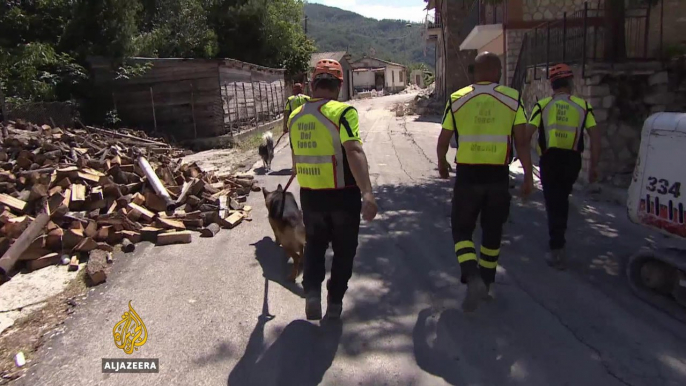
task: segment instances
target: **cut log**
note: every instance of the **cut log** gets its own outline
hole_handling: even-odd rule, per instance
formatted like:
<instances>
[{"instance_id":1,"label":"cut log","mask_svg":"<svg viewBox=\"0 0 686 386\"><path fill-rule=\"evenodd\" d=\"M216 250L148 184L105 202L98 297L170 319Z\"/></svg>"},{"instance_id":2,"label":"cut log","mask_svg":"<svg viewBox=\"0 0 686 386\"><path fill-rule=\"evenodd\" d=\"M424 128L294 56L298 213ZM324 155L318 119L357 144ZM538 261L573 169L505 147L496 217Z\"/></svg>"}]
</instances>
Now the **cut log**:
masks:
<instances>
[{"instance_id":1,"label":"cut log","mask_svg":"<svg viewBox=\"0 0 686 386\"><path fill-rule=\"evenodd\" d=\"M186 218L182 220L182 221L185 227L189 229L193 229L202 228L204 223L202 218Z\"/></svg>"},{"instance_id":2,"label":"cut log","mask_svg":"<svg viewBox=\"0 0 686 386\"><path fill-rule=\"evenodd\" d=\"M0 194L0 203L7 206L20 213L23 213L25 208L27 204L25 201L15 198L6 194Z\"/></svg>"},{"instance_id":3,"label":"cut log","mask_svg":"<svg viewBox=\"0 0 686 386\"><path fill-rule=\"evenodd\" d=\"M135 210L139 212L140 212L140 217L144 220L148 222L152 221L155 217L155 213L152 212L140 206L133 203L129 203L127 207L130 210Z\"/></svg>"},{"instance_id":4,"label":"cut log","mask_svg":"<svg viewBox=\"0 0 686 386\"><path fill-rule=\"evenodd\" d=\"M103 226L97 230L97 232L94 238L97 241L107 241L112 228L112 226L108 225L104 226Z\"/></svg>"},{"instance_id":5,"label":"cut log","mask_svg":"<svg viewBox=\"0 0 686 386\"><path fill-rule=\"evenodd\" d=\"M226 220L229 225L229 228L233 228L239 224L241 223L244 218L243 214L239 212L234 212L236 213L231 214Z\"/></svg>"},{"instance_id":6,"label":"cut log","mask_svg":"<svg viewBox=\"0 0 686 386\"><path fill-rule=\"evenodd\" d=\"M154 227L145 227L140 230L140 232L142 240L152 242L156 242L158 234L162 231L162 229Z\"/></svg>"},{"instance_id":7,"label":"cut log","mask_svg":"<svg viewBox=\"0 0 686 386\"><path fill-rule=\"evenodd\" d=\"M122 248L121 246L122 251L126 253L130 253L135 251L135 244L133 243L129 240L125 238L122 241Z\"/></svg>"},{"instance_id":8,"label":"cut log","mask_svg":"<svg viewBox=\"0 0 686 386\"><path fill-rule=\"evenodd\" d=\"M218 224L214 223L210 224L206 227L200 230L200 233L201 237L208 238L214 237L220 230L221 228Z\"/></svg>"},{"instance_id":9,"label":"cut log","mask_svg":"<svg viewBox=\"0 0 686 386\"><path fill-rule=\"evenodd\" d=\"M78 255L72 255L69 264L68 271L78 271L79 267L79 260Z\"/></svg>"},{"instance_id":10,"label":"cut log","mask_svg":"<svg viewBox=\"0 0 686 386\"><path fill-rule=\"evenodd\" d=\"M34 184L31 189L30 192L28 201L31 202L46 197L48 197L48 189L46 185L40 184Z\"/></svg>"},{"instance_id":11,"label":"cut log","mask_svg":"<svg viewBox=\"0 0 686 386\"><path fill-rule=\"evenodd\" d=\"M87 237L86 236L74 249L75 251L86 252L92 251L93 250L97 248L98 246L97 242L91 238Z\"/></svg>"},{"instance_id":12,"label":"cut log","mask_svg":"<svg viewBox=\"0 0 686 386\"><path fill-rule=\"evenodd\" d=\"M161 198L151 190L147 190L144 195L145 199L145 206L151 210L157 212L163 212L167 210L167 206L164 200Z\"/></svg>"},{"instance_id":13,"label":"cut log","mask_svg":"<svg viewBox=\"0 0 686 386\"><path fill-rule=\"evenodd\" d=\"M85 201L86 197L86 186L81 184L72 184L70 188L71 192L71 201L72 203Z\"/></svg>"},{"instance_id":14,"label":"cut log","mask_svg":"<svg viewBox=\"0 0 686 386\"><path fill-rule=\"evenodd\" d=\"M85 228L84 231L84 235L88 237L95 238L98 233L97 222L91 220Z\"/></svg>"},{"instance_id":15,"label":"cut log","mask_svg":"<svg viewBox=\"0 0 686 386\"><path fill-rule=\"evenodd\" d=\"M98 242L97 245L96 249L103 250L108 252L112 252L114 249L112 246L105 242Z\"/></svg>"},{"instance_id":16,"label":"cut log","mask_svg":"<svg viewBox=\"0 0 686 386\"><path fill-rule=\"evenodd\" d=\"M150 184L158 195L163 199L167 206L166 210L170 211L174 209L175 203L171 198L167 190L162 183L154 171L146 158L141 156L142 157L138 157L138 163L141 168L145 174Z\"/></svg>"},{"instance_id":17,"label":"cut log","mask_svg":"<svg viewBox=\"0 0 686 386\"><path fill-rule=\"evenodd\" d=\"M239 202L232 198L230 201L230 208L233 210L240 210L244 209L245 205ZM220 208L221 210L221 207Z\"/></svg>"},{"instance_id":18,"label":"cut log","mask_svg":"<svg viewBox=\"0 0 686 386\"><path fill-rule=\"evenodd\" d=\"M155 222L156 227L166 229L170 229L183 230L185 229L185 225L181 221L170 219L161 218L157 218Z\"/></svg>"},{"instance_id":19,"label":"cut log","mask_svg":"<svg viewBox=\"0 0 686 386\"><path fill-rule=\"evenodd\" d=\"M107 280L107 252L100 250L92 250L89 254L89 259L87 264L86 269L88 280L88 284L92 286L97 285Z\"/></svg>"},{"instance_id":20,"label":"cut log","mask_svg":"<svg viewBox=\"0 0 686 386\"><path fill-rule=\"evenodd\" d=\"M28 261L35 260L46 255L51 253L53 251L40 247L30 247L17 259L20 261Z\"/></svg>"},{"instance_id":21,"label":"cut log","mask_svg":"<svg viewBox=\"0 0 686 386\"><path fill-rule=\"evenodd\" d=\"M29 272L41 269L51 265L59 264L61 260L59 253L49 253L37 259L33 260L27 262L27 268Z\"/></svg>"},{"instance_id":22,"label":"cut log","mask_svg":"<svg viewBox=\"0 0 686 386\"><path fill-rule=\"evenodd\" d=\"M145 202L145 198L142 194L138 193L135 193L132 197L131 203L132 202L137 205L142 206Z\"/></svg>"},{"instance_id":23,"label":"cut log","mask_svg":"<svg viewBox=\"0 0 686 386\"><path fill-rule=\"evenodd\" d=\"M186 244L192 242L192 233L189 231L181 231L177 232L173 232L165 233L158 234L156 244L162 246L160 245L181 244Z\"/></svg>"},{"instance_id":24,"label":"cut log","mask_svg":"<svg viewBox=\"0 0 686 386\"><path fill-rule=\"evenodd\" d=\"M125 238L123 239L135 244L140 242L141 241L142 241L141 233L133 231L124 230L120 232L123 236Z\"/></svg>"}]
</instances>

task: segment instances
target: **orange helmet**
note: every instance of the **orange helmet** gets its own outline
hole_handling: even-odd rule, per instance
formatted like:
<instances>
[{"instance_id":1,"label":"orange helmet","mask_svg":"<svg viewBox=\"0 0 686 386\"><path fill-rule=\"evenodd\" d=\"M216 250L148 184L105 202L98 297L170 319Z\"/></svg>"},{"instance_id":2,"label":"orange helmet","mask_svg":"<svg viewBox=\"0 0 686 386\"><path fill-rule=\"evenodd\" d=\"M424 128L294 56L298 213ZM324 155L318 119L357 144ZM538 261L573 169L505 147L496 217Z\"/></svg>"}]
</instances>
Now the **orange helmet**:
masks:
<instances>
[{"instance_id":1,"label":"orange helmet","mask_svg":"<svg viewBox=\"0 0 686 386\"><path fill-rule=\"evenodd\" d=\"M343 72L342 67L338 61L331 59L323 59L318 61L315 67L313 78L314 79L325 77L332 77L341 81L343 81Z\"/></svg>"},{"instance_id":2,"label":"orange helmet","mask_svg":"<svg viewBox=\"0 0 686 386\"><path fill-rule=\"evenodd\" d=\"M560 63L549 68L549 78L551 82L560 79L566 78L573 77L573 73L571 69L568 65Z\"/></svg>"}]
</instances>

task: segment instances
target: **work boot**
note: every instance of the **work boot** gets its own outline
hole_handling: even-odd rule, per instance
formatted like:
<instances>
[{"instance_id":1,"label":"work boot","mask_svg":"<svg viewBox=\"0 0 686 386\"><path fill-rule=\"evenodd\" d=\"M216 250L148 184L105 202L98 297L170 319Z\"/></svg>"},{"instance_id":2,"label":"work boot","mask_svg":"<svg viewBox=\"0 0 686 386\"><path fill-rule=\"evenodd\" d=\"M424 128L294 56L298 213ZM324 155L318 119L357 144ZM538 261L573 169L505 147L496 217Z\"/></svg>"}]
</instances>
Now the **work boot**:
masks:
<instances>
[{"instance_id":1,"label":"work boot","mask_svg":"<svg viewBox=\"0 0 686 386\"><path fill-rule=\"evenodd\" d=\"M337 320L340 319L342 311L342 303L334 303L329 301L328 303L327 301L327 307L325 317L325 319Z\"/></svg>"},{"instance_id":2,"label":"work boot","mask_svg":"<svg viewBox=\"0 0 686 386\"><path fill-rule=\"evenodd\" d=\"M546 261L548 265L556 269L560 270L564 270L566 267L566 254L564 249L557 249L549 251L546 255Z\"/></svg>"},{"instance_id":3,"label":"work boot","mask_svg":"<svg viewBox=\"0 0 686 386\"><path fill-rule=\"evenodd\" d=\"M320 320L322 317L321 296L309 295L306 298L306 306L305 311L307 320Z\"/></svg>"},{"instance_id":4,"label":"work boot","mask_svg":"<svg viewBox=\"0 0 686 386\"><path fill-rule=\"evenodd\" d=\"M486 285L486 291L482 299L483 300L489 302L494 300L495 298L495 289L493 283Z\"/></svg>"},{"instance_id":5,"label":"work boot","mask_svg":"<svg viewBox=\"0 0 686 386\"><path fill-rule=\"evenodd\" d=\"M480 276L476 275L468 279L467 287L467 293L463 302L462 306L463 312L472 312L476 310L478 306L478 302L484 298L487 294L487 288Z\"/></svg>"}]
</instances>

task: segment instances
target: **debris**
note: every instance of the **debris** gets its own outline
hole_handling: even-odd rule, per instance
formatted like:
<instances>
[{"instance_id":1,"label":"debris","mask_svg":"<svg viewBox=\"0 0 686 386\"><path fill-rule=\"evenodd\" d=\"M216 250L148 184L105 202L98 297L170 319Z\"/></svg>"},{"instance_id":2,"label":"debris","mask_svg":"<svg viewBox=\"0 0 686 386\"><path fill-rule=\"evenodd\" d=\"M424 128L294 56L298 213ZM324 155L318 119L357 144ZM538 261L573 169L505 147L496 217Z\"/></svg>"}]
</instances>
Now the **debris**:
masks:
<instances>
[{"instance_id":1,"label":"debris","mask_svg":"<svg viewBox=\"0 0 686 386\"><path fill-rule=\"evenodd\" d=\"M23 269L34 270L53 264L63 264L71 270L78 269L78 254L85 253L97 256L111 252L116 244L123 242L126 250L134 248L136 243L147 240L161 245L192 242L190 228L210 237L215 236L220 227L232 228L240 224L250 210L244 203L248 193L260 190L253 175L244 173L228 176L203 171L196 163L183 163L182 158L189 151L170 146L161 140L147 137L144 133L126 129L114 131L81 125L80 129L64 129L22 122L8 121L4 126L9 134L2 139L3 148L0 153L0 274L4 280ZM107 275L94 268L94 263L89 263L89 277L94 282L104 281Z\"/></svg>"},{"instance_id":2,"label":"debris","mask_svg":"<svg viewBox=\"0 0 686 386\"><path fill-rule=\"evenodd\" d=\"M94 286L106 281L107 275L106 269L107 267L107 252L100 250L92 250L89 255L89 259L86 266L86 270L88 277L89 281L89 285Z\"/></svg>"},{"instance_id":3,"label":"debris","mask_svg":"<svg viewBox=\"0 0 686 386\"><path fill-rule=\"evenodd\" d=\"M26 363L25 357L23 353L21 351L17 353L15 357L15 363L17 367L23 367Z\"/></svg>"}]
</instances>

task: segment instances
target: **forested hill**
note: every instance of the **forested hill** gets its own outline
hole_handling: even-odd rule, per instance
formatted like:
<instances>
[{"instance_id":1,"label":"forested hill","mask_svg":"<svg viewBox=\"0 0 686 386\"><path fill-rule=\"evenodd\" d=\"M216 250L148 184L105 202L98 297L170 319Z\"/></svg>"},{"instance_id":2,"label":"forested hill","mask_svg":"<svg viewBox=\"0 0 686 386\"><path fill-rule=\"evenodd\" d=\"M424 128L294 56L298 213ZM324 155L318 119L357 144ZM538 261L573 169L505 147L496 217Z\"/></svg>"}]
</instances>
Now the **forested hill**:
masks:
<instances>
[{"instance_id":1,"label":"forested hill","mask_svg":"<svg viewBox=\"0 0 686 386\"><path fill-rule=\"evenodd\" d=\"M337 8L307 3L305 7L305 13L308 17L308 37L314 40L318 52L339 51L349 50L355 60L359 58L365 53L370 56L370 49L374 48L376 57L383 59L408 65L416 63L425 63L429 68L433 68L434 62L434 54L433 43L426 47L426 56L424 53L426 44L422 37L423 24L413 22L409 28L406 21L390 20L378 20L364 17L358 14Z\"/></svg>"}]
</instances>

